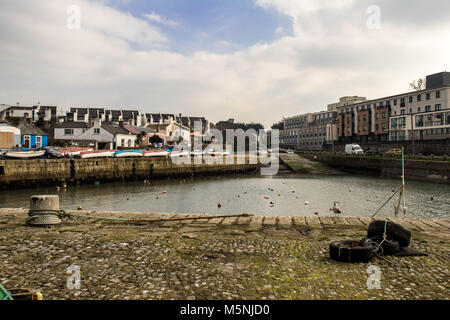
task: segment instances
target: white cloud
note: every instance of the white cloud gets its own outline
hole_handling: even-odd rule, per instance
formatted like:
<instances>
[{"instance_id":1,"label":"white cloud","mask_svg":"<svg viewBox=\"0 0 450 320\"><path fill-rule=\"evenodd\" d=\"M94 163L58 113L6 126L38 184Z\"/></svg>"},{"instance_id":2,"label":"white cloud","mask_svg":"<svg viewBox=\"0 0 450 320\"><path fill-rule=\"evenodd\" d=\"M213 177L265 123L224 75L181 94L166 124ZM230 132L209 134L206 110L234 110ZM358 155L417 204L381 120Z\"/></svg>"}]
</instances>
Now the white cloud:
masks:
<instances>
[{"instance_id":1,"label":"white cloud","mask_svg":"<svg viewBox=\"0 0 450 320\"><path fill-rule=\"evenodd\" d=\"M147 13L142 15L147 19L152 22L157 22L157 23L171 27L175 27L179 26L179 22L172 20L167 19L153 12L151 13Z\"/></svg>"},{"instance_id":2,"label":"white cloud","mask_svg":"<svg viewBox=\"0 0 450 320\"><path fill-rule=\"evenodd\" d=\"M269 125L284 116L320 110L343 95L360 95L371 97L393 94L408 90L408 82L420 76L449 69L450 44L444 40L450 38L449 21L403 25L403 20L384 19L380 31L366 29L366 7L371 1L325 1L318 5L313 1L300 1L305 7L297 5L298 1L258 0L258 4L269 10L278 10L290 16L297 31L293 36L281 36L271 43L260 43L241 50L225 54L201 51L188 55L171 52L164 47L171 42L164 33L143 19L121 12L102 3L85 0L50 0L40 3L23 0L1 0L0 5L0 68L2 75L0 82L0 103L45 103L65 106L80 105L139 108L148 112L180 112L192 115L206 115L212 122L232 117L240 121L259 121ZM82 11L82 28L78 31L69 31L66 27L66 8L67 4L80 4ZM383 0L380 0L383 18L389 14L383 12Z\"/></svg>"}]
</instances>

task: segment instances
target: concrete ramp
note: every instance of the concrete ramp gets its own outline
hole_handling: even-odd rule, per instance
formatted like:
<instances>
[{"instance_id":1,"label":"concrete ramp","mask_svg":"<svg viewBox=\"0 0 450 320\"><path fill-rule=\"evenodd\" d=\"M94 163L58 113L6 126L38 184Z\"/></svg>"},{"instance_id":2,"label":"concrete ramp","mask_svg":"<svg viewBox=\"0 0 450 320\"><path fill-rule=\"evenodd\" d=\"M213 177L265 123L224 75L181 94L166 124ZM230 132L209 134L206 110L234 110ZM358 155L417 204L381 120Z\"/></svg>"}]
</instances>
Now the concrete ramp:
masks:
<instances>
[{"instance_id":1,"label":"concrete ramp","mask_svg":"<svg viewBox=\"0 0 450 320\"><path fill-rule=\"evenodd\" d=\"M280 153L279 155L280 159L280 163L286 166L292 171L296 173L323 174L342 174L342 172L319 162L313 161L303 157L298 154L292 154Z\"/></svg>"}]
</instances>

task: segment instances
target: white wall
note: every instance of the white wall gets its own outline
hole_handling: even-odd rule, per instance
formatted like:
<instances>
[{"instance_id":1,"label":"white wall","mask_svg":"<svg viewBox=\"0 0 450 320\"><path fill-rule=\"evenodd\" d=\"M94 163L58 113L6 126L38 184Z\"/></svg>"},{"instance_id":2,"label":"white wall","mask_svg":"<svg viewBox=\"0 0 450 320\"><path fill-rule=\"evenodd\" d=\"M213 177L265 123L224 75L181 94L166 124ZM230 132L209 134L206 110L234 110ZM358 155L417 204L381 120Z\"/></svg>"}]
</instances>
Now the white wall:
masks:
<instances>
[{"instance_id":1,"label":"white wall","mask_svg":"<svg viewBox=\"0 0 450 320\"><path fill-rule=\"evenodd\" d=\"M81 128L55 128L54 131L54 139L59 140L72 140L76 138L82 134L85 129ZM64 135L65 129L71 129L73 130L73 134L71 135Z\"/></svg>"}]
</instances>

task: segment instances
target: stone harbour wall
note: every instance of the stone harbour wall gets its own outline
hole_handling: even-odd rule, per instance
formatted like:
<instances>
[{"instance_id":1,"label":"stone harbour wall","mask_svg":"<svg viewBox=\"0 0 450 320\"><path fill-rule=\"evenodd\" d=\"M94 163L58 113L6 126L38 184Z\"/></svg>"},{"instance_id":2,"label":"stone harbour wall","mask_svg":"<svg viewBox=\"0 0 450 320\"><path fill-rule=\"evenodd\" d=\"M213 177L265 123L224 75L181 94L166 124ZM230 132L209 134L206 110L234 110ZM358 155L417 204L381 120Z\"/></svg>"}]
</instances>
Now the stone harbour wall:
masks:
<instances>
[{"instance_id":1,"label":"stone harbour wall","mask_svg":"<svg viewBox=\"0 0 450 320\"><path fill-rule=\"evenodd\" d=\"M230 164L224 160L223 164L211 163L195 164L192 158L189 164L175 163L169 158L110 158L88 159L47 159L25 160L0 160L0 189L5 189L36 186L41 185L59 185L63 183L71 184L76 183L88 183L96 181L116 181L161 178L173 176L189 176L215 174L238 173L256 170L260 168L259 162L255 164L245 156L245 164L238 164L236 160Z\"/></svg>"}]
</instances>

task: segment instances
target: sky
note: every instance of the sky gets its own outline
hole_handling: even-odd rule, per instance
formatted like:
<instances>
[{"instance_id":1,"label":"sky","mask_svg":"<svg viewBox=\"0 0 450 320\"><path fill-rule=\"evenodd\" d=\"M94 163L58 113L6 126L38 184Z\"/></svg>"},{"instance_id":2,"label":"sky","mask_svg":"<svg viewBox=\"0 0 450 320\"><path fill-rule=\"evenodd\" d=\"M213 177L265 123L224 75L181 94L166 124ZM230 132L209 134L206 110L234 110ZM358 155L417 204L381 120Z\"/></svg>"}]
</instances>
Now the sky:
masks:
<instances>
[{"instance_id":1,"label":"sky","mask_svg":"<svg viewBox=\"0 0 450 320\"><path fill-rule=\"evenodd\" d=\"M212 122L233 118L243 122L259 122L268 127L285 117L323 110L342 96L353 95L376 98L410 91L408 83L420 77L450 69L450 0L413 1L409 0L32 0L0 0L0 104L55 105L65 108L79 106L140 109L144 112L180 113L193 116L204 116ZM74 5L79 8L79 21L69 8Z\"/></svg>"}]
</instances>

